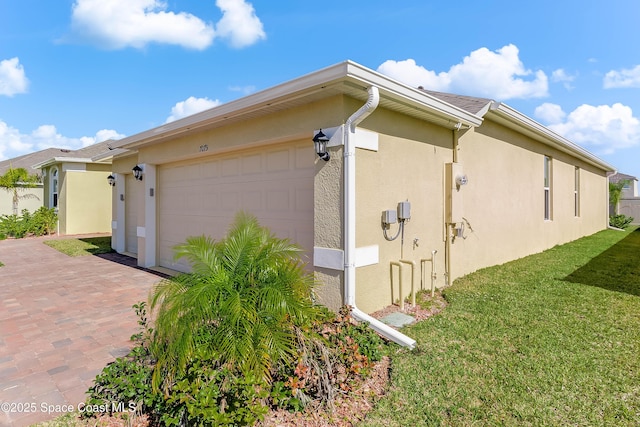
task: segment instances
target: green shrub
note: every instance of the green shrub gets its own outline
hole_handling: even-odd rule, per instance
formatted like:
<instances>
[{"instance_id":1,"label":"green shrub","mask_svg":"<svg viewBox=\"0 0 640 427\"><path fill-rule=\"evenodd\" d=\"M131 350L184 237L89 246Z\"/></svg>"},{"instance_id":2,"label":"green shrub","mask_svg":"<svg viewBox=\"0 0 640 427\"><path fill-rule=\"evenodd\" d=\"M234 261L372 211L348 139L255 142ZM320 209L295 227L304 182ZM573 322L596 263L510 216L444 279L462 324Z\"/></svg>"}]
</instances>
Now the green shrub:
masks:
<instances>
[{"instance_id":1,"label":"green shrub","mask_svg":"<svg viewBox=\"0 0 640 427\"><path fill-rule=\"evenodd\" d=\"M167 279L155 287L152 298L152 308L157 309L152 350L158 362L154 376L154 386L161 386L166 393L173 385L173 379L185 372L187 366L193 359L196 347L204 347L220 360L220 365L228 366L232 371L266 380L270 379L272 367L295 362L295 326L307 324L318 314L311 300L313 277L304 271L300 258L301 250L287 240L277 238L251 215L239 214L225 238L217 242L204 236L188 238L186 243L176 247L176 258L186 258L192 265L193 273Z\"/></svg>"},{"instance_id":2,"label":"green shrub","mask_svg":"<svg viewBox=\"0 0 640 427\"><path fill-rule=\"evenodd\" d=\"M614 227L622 229L624 229L628 227L634 219L633 217L628 217L624 215L620 214L616 215L611 215L609 218L609 224Z\"/></svg>"},{"instance_id":3,"label":"green shrub","mask_svg":"<svg viewBox=\"0 0 640 427\"><path fill-rule=\"evenodd\" d=\"M205 346L196 346L186 368L175 377L172 387L165 393L152 387L152 377L157 365L149 349L149 343L154 335L147 316L146 303L142 302L133 306L139 318L140 332L130 338L137 343L130 354L106 366L96 378L93 386L88 392L87 405L106 405L107 412L113 413L118 409L146 414L153 425L173 427L182 425L205 426L237 426L252 425L266 414L270 407L299 411L312 401L330 402L335 396L348 393L367 375L374 363L383 356L385 342L364 323L354 323L347 308L343 308L337 315L323 308L314 322L302 328L296 328L296 362L278 365L269 381L252 374L243 374L235 364L222 363L218 353L212 352ZM201 328L194 334L197 342L209 342L212 334L211 328ZM87 418L95 414L83 413Z\"/></svg>"},{"instance_id":4,"label":"green shrub","mask_svg":"<svg viewBox=\"0 0 640 427\"><path fill-rule=\"evenodd\" d=\"M12 214L0 216L0 236L19 238L30 236L39 236L51 234L55 231L57 220L57 215L54 209L41 207L32 214L27 209L23 210L21 216Z\"/></svg>"},{"instance_id":5,"label":"green shrub","mask_svg":"<svg viewBox=\"0 0 640 427\"><path fill-rule=\"evenodd\" d=\"M29 229L29 233L38 236L48 235L54 233L56 229L58 217L54 208L39 207L30 218Z\"/></svg>"},{"instance_id":6,"label":"green shrub","mask_svg":"<svg viewBox=\"0 0 640 427\"><path fill-rule=\"evenodd\" d=\"M97 378L87 403L95 405L123 402L148 415L153 424L165 426L232 426L251 425L264 417L270 406L299 411L310 401L330 402L335 396L347 393L370 372L373 363L382 357L384 341L365 324L354 322L347 307L336 314L310 303L312 279L302 268L298 249L287 241L276 238L252 217L240 214L226 238L218 242L204 237L188 239L186 244L177 247L177 254L192 261L194 272L165 280L157 286L151 298L155 321L152 329L148 319L146 303L142 302L133 306L139 318L140 332L131 336L138 344L129 355L107 366Z\"/></svg>"}]
</instances>

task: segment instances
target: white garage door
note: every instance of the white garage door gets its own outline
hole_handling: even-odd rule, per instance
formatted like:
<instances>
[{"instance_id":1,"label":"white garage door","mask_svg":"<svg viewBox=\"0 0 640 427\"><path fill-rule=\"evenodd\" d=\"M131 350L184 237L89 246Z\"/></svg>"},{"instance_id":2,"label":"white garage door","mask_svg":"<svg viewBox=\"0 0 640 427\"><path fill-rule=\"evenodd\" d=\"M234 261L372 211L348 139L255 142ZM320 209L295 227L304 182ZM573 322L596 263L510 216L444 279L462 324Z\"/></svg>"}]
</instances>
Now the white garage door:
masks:
<instances>
[{"instance_id":1,"label":"white garage door","mask_svg":"<svg viewBox=\"0 0 640 427\"><path fill-rule=\"evenodd\" d=\"M255 215L263 226L269 227L278 237L290 239L304 249L307 262L311 256L313 247L313 200L314 152L311 144L302 143L256 150L210 158L205 161L167 165L158 167L158 264L179 271L189 271L189 267L185 260L175 261L173 257L173 246L184 242L188 236L208 235L215 239L222 238L239 210Z\"/></svg>"},{"instance_id":2,"label":"white garage door","mask_svg":"<svg viewBox=\"0 0 640 427\"><path fill-rule=\"evenodd\" d=\"M137 228L138 224L138 220L137 216L138 212L137 205L140 198L143 192L144 184L135 180L132 174L128 174L125 179L125 191L126 195L125 214L125 251L137 255L138 249Z\"/></svg>"}]
</instances>

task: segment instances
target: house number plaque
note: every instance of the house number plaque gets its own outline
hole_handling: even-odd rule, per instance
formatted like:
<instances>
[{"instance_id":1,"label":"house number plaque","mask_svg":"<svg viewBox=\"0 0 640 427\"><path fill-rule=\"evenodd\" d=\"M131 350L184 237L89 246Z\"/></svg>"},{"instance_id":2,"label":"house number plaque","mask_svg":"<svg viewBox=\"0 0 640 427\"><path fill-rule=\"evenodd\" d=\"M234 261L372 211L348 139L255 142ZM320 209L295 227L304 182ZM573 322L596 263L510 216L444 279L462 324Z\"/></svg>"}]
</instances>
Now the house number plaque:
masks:
<instances>
[{"instance_id":1,"label":"house number plaque","mask_svg":"<svg viewBox=\"0 0 640 427\"><path fill-rule=\"evenodd\" d=\"M208 151L208 147L209 148L207 144L203 144L205 145L200 145L199 150L200 152L204 152Z\"/></svg>"}]
</instances>

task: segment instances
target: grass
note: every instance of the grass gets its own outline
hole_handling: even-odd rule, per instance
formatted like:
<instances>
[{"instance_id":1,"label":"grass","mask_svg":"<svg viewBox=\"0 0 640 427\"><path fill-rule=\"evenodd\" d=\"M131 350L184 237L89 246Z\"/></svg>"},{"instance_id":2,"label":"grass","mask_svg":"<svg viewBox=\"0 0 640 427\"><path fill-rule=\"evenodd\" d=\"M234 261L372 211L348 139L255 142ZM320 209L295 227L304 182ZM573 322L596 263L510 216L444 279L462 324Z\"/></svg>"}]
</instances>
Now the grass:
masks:
<instances>
[{"instance_id":1,"label":"grass","mask_svg":"<svg viewBox=\"0 0 640 427\"><path fill-rule=\"evenodd\" d=\"M45 244L63 253L73 257L90 255L94 255L113 252L111 245L111 236L105 237L81 238L60 239L43 241Z\"/></svg>"},{"instance_id":2,"label":"grass","mask_svg":"<svg viewBox=\"0 0 640 427\"><path fill-rule=\"evenodd\" d=\"M441 314L402 330L417 340L419 346L413 351L404 351L394 356L390 391L360 426L486 426L640 426L640 255L640 230L631 229L624 233L609 230L506 264L481 270L458 280L443 294L450 304Z\"/></svg>"}]
</instances>

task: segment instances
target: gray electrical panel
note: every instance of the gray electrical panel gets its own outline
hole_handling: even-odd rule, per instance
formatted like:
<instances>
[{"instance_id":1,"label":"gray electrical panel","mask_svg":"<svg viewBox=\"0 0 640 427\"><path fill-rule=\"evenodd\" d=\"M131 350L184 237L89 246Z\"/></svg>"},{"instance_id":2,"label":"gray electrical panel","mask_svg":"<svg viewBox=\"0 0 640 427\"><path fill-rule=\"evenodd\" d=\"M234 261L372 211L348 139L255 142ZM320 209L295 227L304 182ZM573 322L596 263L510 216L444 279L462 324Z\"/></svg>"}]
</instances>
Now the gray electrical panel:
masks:
<instances>
[{"instance_id":1,"label":"gray electrical panel","mask_svg":"<svg viewBox=\"0 0 640 427\"><path fill-rule=\"evenodd\" d=\"M410 209L411 211L411 205L409 201L402 201L404 202L399 202L397 208L397 215L398 219L403 220L409 220L411 217Z\"/></svg>"}]
</instances>

